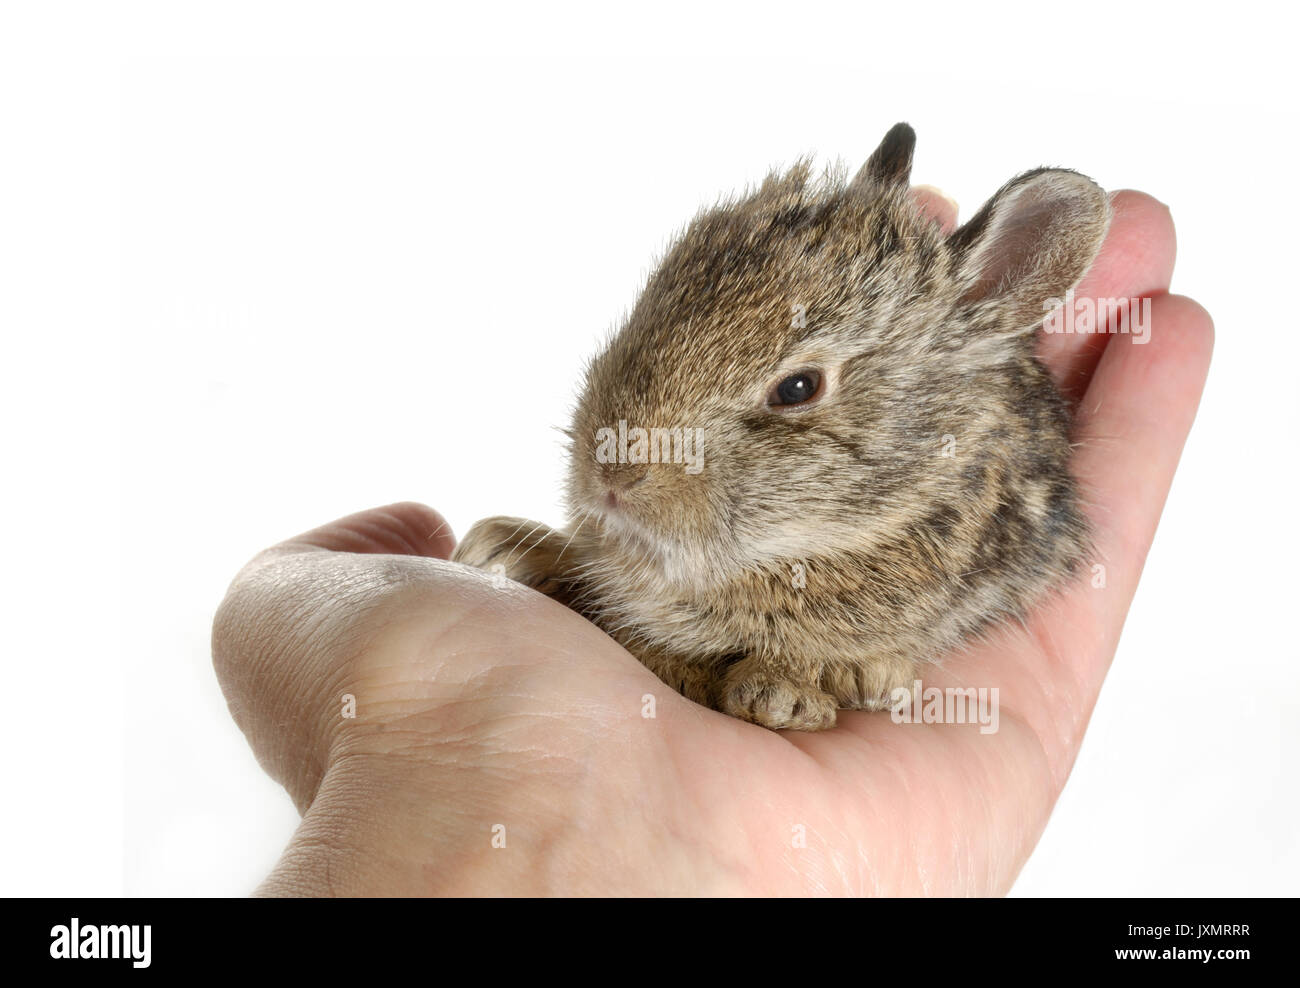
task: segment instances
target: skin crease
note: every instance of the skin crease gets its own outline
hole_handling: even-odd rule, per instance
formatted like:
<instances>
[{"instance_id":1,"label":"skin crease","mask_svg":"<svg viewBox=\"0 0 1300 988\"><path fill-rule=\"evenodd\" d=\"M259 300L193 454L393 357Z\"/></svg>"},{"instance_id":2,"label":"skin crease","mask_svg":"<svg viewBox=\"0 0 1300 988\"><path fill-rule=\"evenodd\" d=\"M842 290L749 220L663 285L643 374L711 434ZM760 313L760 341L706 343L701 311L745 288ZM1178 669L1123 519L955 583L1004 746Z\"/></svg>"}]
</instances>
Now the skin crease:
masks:
<instances>
[{"instance_id":1,"label":"skin crease","mask_svg":"<svg viewBox=\"0 0 1300 988\"><path fill-rule=\"evenodd\" d=\"M489 575L445 562L455 541L433 510L410 502L363 512L297 537L262 554L240 573L216 614L213 661L232 712L264 768L288 790L304 818L259 895L603 895L1003 894L1009 889L1039 837L1072 766L1109 664L1203 386L1212 350L1212 320L1193 300L1167 294L1174 261L1174 229L1167 208L1141 193L1120 192L1107 244L1077 294L1153 297L1153 330L1145 346L1123 336L1044 337L1040 351L1065 391L1078 399L1075 469L1106 572L1106 588L1093 589L1086 575L1040 605L1026 623L1007 625L923 676L927 686L999 686L1000 732L981 736L974 725L895 725L887 713L841 712L839 726L825 733L773 732L697 706L675 694L596 627L547 597L514 585L498 590ZM916 191L935 222L951 229L956 214L940 196ZM356 696L356 718L340 716L344 693ZM644 694L656 697L656 717L641 717ZM505 825L506 847L491 846L496 824ZM792 847L795 826L804 827L806 848Z\"/></svg>"}]
</instances>

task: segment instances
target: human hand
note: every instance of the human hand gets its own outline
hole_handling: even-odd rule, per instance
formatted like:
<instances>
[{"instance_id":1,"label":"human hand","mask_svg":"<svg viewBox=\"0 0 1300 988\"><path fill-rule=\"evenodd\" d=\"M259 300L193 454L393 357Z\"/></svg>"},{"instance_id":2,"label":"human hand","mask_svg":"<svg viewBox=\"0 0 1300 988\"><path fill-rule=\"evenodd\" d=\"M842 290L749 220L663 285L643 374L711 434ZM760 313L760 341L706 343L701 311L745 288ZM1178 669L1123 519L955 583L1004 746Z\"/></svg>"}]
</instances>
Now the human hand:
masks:
<instances>
[{"instance_id":1,"label":"human hand","mask_svg":"<svg viewBox=\"0 0 1300 988\"><path fill-rule=\"evenodd\" d=\"M888 713L840 712L838 728L821 734L774 733L697 706L672 692L594 625L540 594L446 562L454 540L436 512L411 503L363 512L297 537L258 556L236 579L214 622L214 662L233 714L265 769L284 785L305 816L283 857L260 891L266 894L993 894L1007 891L1035 844L1071 768L1111 658L1204 382L1214 335L1208 315L1191 300L1167 294L1175 254L1168 210L1146 195L1117 193L1111 234L1077 296L1153 298L1150 342L1109 335L1043 337L1041 353L1064 390L1078 398L1076 464L1106 580L1096 589L1086 573L1021 623L1008 623L927 675L926 686L998 687L1001 729L983 735L976 725L894 724ZM951 208L934 199L928 206L939 222L951 225ZM646 695L655 697L655 717L642 716ZM344 717L345 694L355 698L355 717Z\"/></svg>"}]
</instances>

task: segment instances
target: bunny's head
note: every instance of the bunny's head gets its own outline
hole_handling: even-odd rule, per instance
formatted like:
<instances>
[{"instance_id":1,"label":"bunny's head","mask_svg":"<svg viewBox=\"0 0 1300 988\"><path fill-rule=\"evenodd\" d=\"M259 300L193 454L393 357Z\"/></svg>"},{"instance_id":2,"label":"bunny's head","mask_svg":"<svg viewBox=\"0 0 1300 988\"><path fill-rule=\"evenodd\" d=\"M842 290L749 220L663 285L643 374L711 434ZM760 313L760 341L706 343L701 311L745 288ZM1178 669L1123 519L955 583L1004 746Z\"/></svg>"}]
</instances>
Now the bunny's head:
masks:
<instances>
[{"instance_id":1,"label":"bunny's head","mask_svg":"<svg viewBox=\"0 0 1300 988\"><path fill-rule=\"evenodd\" d=\"M1108 197L1092 181L1072 171L1041 168L1010 181L966 224L947 237L918 208L908 186L915 135L899 123L851 181L834 173L814 180L806 162L768 178L756 192L700 213L666 252L623 326L589 366L573 422L569 497L575 520L595 518L608 537L672 579L705 581L771 560L839 550L861 552L911 526L926 525L936 538L976 538L981 503L995 511L1009 484L1019 489L1028 540L1078 527L1066 465L1068 414L1032 349L1048 301L1076 285L1098 252L1109 222Z\"/></svg>"}]
</instances>

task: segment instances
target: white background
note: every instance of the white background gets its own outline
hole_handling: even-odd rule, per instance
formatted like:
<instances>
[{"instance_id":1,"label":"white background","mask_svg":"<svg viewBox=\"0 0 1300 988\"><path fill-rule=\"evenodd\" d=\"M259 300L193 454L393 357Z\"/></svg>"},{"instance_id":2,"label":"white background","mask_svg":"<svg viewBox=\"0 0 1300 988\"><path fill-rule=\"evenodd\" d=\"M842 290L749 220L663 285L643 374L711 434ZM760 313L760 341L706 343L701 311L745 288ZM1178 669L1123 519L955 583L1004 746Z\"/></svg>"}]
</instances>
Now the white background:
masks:
<instances>
[{"instance_id":1,"label":"white background","mask_svg":"<svg viewBox=\"0 0 1300 988\"><path fill-rule=\"evenodd\" d=\"M1195 296L1215 315L1219 340L1209 386L1109 680L1072 778L1015 892L1029 895L1295 894L1300 867L1296 770L1300 685L1295 634L1296 375L1293 55L1268 6L1092 4L1067 16L1044 6L758 4L495 8L474 17L427 4L7 5L0 16L0 268L7 539L3 765L4 894L245 895L267 871L297 822L289 800L261 772L226 711L207 656L209 621L231 575L257 549L347 512L406 498L437 505L460 533L477 517L507 512L559 523L560 437L582 362L630 304L655 254L698 207L807 152L857 165L897 119L919 131L914 181L936 184L960 202L964 219L1011 174L1042 163L1077 167L1110 188L1140 187L1171 205L1180 233L1174 290Z\"/></svg>"}]
</instances>

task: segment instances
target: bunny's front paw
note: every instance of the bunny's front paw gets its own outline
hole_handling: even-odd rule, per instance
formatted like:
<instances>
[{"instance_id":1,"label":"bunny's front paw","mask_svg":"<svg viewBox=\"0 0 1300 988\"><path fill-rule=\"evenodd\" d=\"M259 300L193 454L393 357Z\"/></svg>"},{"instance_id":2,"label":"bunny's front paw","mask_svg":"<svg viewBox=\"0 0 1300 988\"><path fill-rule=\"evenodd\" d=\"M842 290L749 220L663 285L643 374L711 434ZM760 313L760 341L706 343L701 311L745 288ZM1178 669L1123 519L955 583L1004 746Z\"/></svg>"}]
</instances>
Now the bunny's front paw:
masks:
<instances>
[{"instance_id":1,"label":"bunny's front paw","mask_svg":"<svg viewBox=\"0 0 1300 988\"><path fill-rule=\"evenodd\" d=\"M476 522L457 546L450 560L488 571L530 587L572 608L576 589L572 567L573 553L564 555L574 541L571 537L541 524L518 518L497 516Z\"/></svg>"},{"instance_id":2,"label":"bunny's front paw","mask_svg":"<svg viewBox=\"0 0 1300 988\"><path fill-rule=\"evenodd\" d=\"M810 731L826 730L835 726L837 705L834 698L815 686L796 682L765 670L757 670L730 677L723 690L720 707L727 714L774 730L791 729Z\"/></svg>"}]
</instances>

